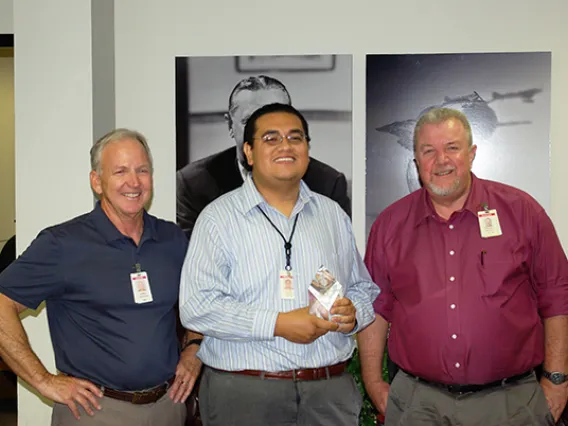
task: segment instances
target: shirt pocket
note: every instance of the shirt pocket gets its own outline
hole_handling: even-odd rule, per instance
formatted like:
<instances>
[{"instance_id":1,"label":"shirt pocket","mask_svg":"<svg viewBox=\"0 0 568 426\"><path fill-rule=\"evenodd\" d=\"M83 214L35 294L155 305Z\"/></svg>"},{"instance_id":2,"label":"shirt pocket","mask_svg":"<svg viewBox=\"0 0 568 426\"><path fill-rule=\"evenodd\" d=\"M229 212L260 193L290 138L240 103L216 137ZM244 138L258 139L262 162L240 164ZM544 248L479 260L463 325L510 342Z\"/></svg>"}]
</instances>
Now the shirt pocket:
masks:
<instances>
[{"instance_id":1,"label":"shirt pocket","mask_svg":"<svg viewBox=\"0 0 568 426\"><path fill-rule=\"evenodd\" d=\"M513 294L515 287L515 276L517 276L519 271L522 266L512 253L507 252L491 255L487 253L481 253L478 268L479 277L482 285L482 294L486 296L504 296L509 297Z\"/></svg>"}]
</instances>

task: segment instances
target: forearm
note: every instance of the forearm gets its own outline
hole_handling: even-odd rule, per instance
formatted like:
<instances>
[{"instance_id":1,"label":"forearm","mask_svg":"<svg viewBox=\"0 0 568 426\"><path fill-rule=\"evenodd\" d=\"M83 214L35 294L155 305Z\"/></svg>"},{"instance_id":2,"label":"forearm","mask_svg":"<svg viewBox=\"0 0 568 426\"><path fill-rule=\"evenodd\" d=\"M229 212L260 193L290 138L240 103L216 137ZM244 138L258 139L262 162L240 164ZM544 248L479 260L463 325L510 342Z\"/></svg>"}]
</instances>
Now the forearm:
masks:
<instances>
[{"instance_id":1,"label":"forearm","mask_svg":"<svg viewBox=\"0 0 568 426\"><path fill-rule=\"evenodd\" d=\"M23 307L17 304L5 296L0 293L0 355L2 358L15 374L35 388L38 388L50 374L32 350L27 336L19 317L19 312L21 312Z\"/></svg>"},{"instance_id":2,"label":"forearm","mask_svg":"<svg viewBox=\"0 0 568 426\"><path fill-rule=\"evenodd\" d=\"M189 347L190 346L194 346L195 348L199 348L199 344L189 344L197 340L202 340L204 336L201 334L191 330L187 329L184 334L182 341L181 350L183 351Z\"/></svg>"},{"instance_id":3,"label":"forearm","mask_svg":"<svg viewBox=\"0 0 568 426\"><path fill-rule=\"evenodd\" d=\"M189 297L187 303L180 307L180 318L185 328L195 330L208 336L224 340L241 341L264 340L272 340L274 336L274 330L278 312L234 301L226 297L216 299L212 301L200 300L196 293L193 297Z\"/></svg>"},{"instance_id":4,"label":"forearm","mask_svg":"<svg viewBox=\"0 0 568 426\"><path fill-rule=\"evenodd\" d=\"M550 317L544 320L545 342L545 354L544 369L550 372L557 371L568 374L568 315Z\"/></svg>"},{"instance_id":5,"label":"forearm","mask_svg":"<svg viewBox=\"0 0 568 426\"><path fill-rule=\"evenodd\" d=\"M388 323L377 313L375 321L357 335L358 347L362 373L362 377L366 387L369 387L371 384L383 381L382 372L382 368L388 329Z\"/></svg>"}]
</instances>

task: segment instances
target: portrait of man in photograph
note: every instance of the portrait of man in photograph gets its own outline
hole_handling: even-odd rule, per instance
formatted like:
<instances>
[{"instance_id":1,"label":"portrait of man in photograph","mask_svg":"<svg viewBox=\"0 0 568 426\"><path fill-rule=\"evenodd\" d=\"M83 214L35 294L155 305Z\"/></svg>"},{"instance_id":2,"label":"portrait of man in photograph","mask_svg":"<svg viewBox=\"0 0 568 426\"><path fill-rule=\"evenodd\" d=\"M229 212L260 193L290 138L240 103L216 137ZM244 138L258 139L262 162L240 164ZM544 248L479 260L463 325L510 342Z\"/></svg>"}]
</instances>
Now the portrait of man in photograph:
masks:
<instances>
[{"instance_id":1,"label":"portrait of man in photograph","mask_svg":"<svg viewBox=\"0 0 568 426\"><path fill-rule=\"evenodd\" d=\"M194 152L199 149L202 157L182 166L179 161L176 176L176 214L177 222L189 238L199 214L206 205L220 196L241 186L246 175L250 170L245 161L243 150L243 133L247 120L254 111L265 105L274 103L289 104L296 104L287 86L278 78L262 73L244 76L227 74L233 76L233 87L226 95L223 116L224 126L232 145L216 152L203 156L207 151L201 147L192 147ZM314 158L312 146L309 167L303 179L310 189L336 201L348 215L352 215L348 179L344 171L346 167L350 175L350 155L342 171L322 159ZM198 126L204 127L212 121L219 122L219 114L211 113L191 114L192 104L191 99L189 103L189 135L189 144L209 145L211 139L216 138L218 130L211 130L209 134ZM326 126L325 120L341 115L334 111L325 111L318 107L306 111L308 117L320 118L319 128ZM314 132L310 126L310 138L318 143L328 143L327 150L332 151L334 140L323 140L324 132L318 131L316 123ZM295 82L302 82L301 74L318 73L313 70L296 70ZM190 100L193 87L190 65L188 73ZM327 89L310 85L312 93L316 96L318 92ZM210 62L212 68L219 64L218 58L204 58ZM351 137L342 144L351 147ZM350 110L347 127L350 133ZM188 155L192 159L197 155ZM234 77L238 78L235 83Z\"/></svg>"}]
</instances>

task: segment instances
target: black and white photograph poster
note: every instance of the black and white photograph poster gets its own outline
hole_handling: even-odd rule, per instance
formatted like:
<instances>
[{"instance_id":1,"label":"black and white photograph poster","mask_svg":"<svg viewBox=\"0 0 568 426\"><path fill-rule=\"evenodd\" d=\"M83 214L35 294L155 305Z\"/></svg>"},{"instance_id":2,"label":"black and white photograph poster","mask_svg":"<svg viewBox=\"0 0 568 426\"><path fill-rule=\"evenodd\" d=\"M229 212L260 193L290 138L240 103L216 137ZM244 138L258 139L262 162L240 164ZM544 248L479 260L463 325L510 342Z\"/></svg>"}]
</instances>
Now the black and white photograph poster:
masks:
<instances>
[{"instance_id":1,"label":"black and white photograph poster","mask_svg":"<svg viewBox=\"0 0 568 426\"><path fill-rule=\"evenodd\" d=\"M366 62L366 236L378 214L392 203L417 189L421 186L413 158L413 131L417 120L426 109L436 106L458 109L466 115L472 126L473 141L478 147L473 169L476 176L512 185L529 193L547 210L550 204L550 114L551 52L509 53L367 55Z\"/></svg>"},{"instance_id":2,"label":"black and white photograph poster","mask_svg":"<svg viewBox=\"0 0 568 426\"><path fill-rule=\"evenodd\" d=\"M179 225L190 237L197 216L209 202L241 185L245 171L241 165L244 160L242 152L244 126L251 113L266 104L275 103L291 104L303 114L309 126L311 160L304 180L312 190L327 196L338 202L347 213L351 215L352 144L352 55L274 55L261 56L177 57L175 62L176 82L176 217Z\"/></svg>"}]
</instances>

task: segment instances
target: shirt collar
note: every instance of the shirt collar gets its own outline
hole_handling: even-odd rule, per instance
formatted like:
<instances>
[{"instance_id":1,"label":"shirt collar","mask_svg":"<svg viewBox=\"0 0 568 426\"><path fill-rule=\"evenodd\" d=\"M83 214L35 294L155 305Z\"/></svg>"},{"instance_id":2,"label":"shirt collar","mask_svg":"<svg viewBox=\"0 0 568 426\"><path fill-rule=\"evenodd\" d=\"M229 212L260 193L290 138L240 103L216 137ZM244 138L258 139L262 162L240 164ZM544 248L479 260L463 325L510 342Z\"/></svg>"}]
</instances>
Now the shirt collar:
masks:
<instances>
[{"instance_id":1,"label":"shirt collar","mask_svg":"<svg viewBox=\"0 0 568 426\"><path fill-rule=\"evenodd\" d=\"M246 178L250 173L241 163L238 159L236 160L238 169L243 180L243 183L246 179Z\"/></svg>"},{"instance_id":2,"label":"shirt collar","mask_svg":"<svg viewBox=\"0 0 568 426\"><path fill-rule=\"evenodd\" d=\"M470 172L471 176L471 187L467 198L461 211L468 211L477 216L477 212L484 209L484 206L487 202L487 194L482 181L476 177L474 173ZM415 226L419 226L426 218L438 216L435 210L430 197L426 189L423 187L419 190L421 192L416 210L415 219Z\"/></svg>"},{"instance_id":3,"label":"shirt collar","mask_svg":"<svg viewBox=\"0 0 568 426\"><path fill-rule=\"evenodd\" d=\"M252 173L248 173L243 184L240 189L242 196L242 213L246 215L257 206L263 204L267 204L265 200L256 187L252 178ZM302 210L305 205L313 198L314 194L305 183L302 179L300 182L300 193L292 214L293 215L297 212Z\"/></svg>"},{"instance_id":4,"label":"shirt collar","mask_svg":"<svg viewBox=\"0 0 568 426\"><path fill-rule=\"evenodd\" d=\"M99 232L108 243L129 237L122 234L111 221L103 210L100 201L97 201L93 210L90 215L92 221ZM143 213L143 221L144 227L142 236L140 241L140 245L146 240L152 239L157 241L158 239L156 228L156 222L154 217L150 215L144 210Z\"/></svg>"}]
</instances>

